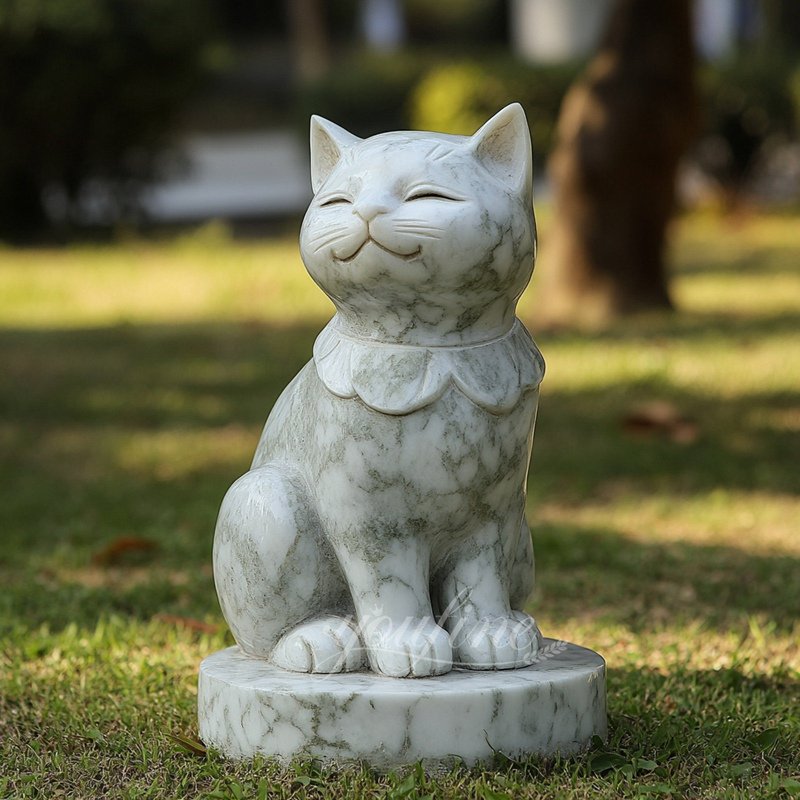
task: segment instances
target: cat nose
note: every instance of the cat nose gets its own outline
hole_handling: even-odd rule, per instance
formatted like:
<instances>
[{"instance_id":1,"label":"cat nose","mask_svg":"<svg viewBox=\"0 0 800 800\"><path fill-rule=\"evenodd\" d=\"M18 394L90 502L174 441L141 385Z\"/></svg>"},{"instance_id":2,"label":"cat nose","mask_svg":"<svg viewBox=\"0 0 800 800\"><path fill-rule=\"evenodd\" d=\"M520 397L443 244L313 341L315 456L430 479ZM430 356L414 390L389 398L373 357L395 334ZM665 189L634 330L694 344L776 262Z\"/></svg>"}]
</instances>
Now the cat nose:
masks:
<instances>
[{"instance_id":1,"label":"cat nose","mask_svg":"<svg viewBox=\"0 0 800 800\"><path fill-rule=\"evenodd\" d=\"M353 212L360 217L366 222L370 221L380 214L388 212L390 207L386 199L381 196L373 196L359 197L354 204Z\"/></svg>"}]
</instances>

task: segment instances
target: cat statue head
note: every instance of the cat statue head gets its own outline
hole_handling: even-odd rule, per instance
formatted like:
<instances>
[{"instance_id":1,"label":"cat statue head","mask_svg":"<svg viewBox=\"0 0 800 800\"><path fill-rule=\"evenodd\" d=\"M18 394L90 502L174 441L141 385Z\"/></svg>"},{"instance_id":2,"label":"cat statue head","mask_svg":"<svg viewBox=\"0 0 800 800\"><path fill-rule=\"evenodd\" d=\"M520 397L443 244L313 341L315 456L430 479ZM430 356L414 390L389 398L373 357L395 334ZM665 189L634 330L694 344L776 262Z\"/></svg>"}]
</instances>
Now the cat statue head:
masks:
<instances>
[{"instance_id":1,"label":"cat statue head","mask_svg":"<svg viewBox=\"0 0 800 800\"><path fill-rule=\"evenodd\" d=\"M532 203L532 160L529 130L522 106L515 103L501 110L470 137L424 132L396 132L380 134L363 140L317 115L311 119L311 169L314 197L302 224L300 243L302 257L310 276L334 302L341 331L356 338L394 344L424 346L471 345L504 335L513 325L517 300L530 280L537 243Z\"/></svg>"}]
</instances>

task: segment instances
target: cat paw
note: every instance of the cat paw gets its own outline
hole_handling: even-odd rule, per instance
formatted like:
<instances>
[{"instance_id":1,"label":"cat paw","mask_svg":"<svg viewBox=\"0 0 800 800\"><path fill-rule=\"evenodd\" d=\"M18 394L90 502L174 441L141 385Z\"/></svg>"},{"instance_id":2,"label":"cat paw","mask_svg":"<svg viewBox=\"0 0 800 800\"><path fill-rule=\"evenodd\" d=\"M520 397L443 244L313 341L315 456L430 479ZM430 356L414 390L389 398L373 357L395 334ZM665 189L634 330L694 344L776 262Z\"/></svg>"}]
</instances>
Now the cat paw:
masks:
<instances>
[{"instance_id":1,"label":"cat paw","mask_svg":"<svg viewBox=\"0 0 800 800\"><path fill-rule=\"evenodd\" d=\"M453 667L452 652L449 635L431 619L415 618L399 624L385 622L365 635L370 665L374 671L390 677L424 677L448 673Z\"/></svg>"},{"instance_id":2,"label":"cat paw","mask_svg":"<svg viewBox=\"0 0 800 800\"><path fill-rule=\"evenodd\" d=\"M456 665L476 670L494 670L519 668L528 666L536 660L539 650L540 634L533 618L523 612L513 611L509 616L495 616L479 618L473 621L465 621L453 635L454 659Z\"/></svg>"},{"instance_id":3,"label":"cat paw","mask_svg":"<svg viewBox=\"0 0 800 800\"><path fill-rule=\"evenodd\" d=\"M290 671L312 673L336 673L356 670L364 666L364 654L362 644L353 624L347 619L334 616L325 616L302 623L294 628L280 639L272 652L271 660L277 666Z\"/></svg>"}]
</instances>

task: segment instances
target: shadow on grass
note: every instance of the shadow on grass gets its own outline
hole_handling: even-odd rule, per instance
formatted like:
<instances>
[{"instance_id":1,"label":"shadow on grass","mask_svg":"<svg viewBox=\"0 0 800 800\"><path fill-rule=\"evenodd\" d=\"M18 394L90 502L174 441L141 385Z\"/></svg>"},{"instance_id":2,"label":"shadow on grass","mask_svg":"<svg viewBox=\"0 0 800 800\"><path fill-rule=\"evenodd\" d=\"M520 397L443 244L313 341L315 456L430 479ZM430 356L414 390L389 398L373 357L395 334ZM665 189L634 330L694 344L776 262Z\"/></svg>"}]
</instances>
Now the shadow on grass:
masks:
<instances>
[{"instance_id":1,"label":"shadow on grass","mask_svg":"<svg viewBox=\"0 0 800 800\"><path fill-rule=\"evenodd\" d=\"M657 312L642 315L635 319L635 325L629 320L610 325L606 328L588 333L566 328L545 331L535 337L538 343L545 351L548 343L585 342L588 337L593 342L690 343L700 345L706 342L715 342L722 339L740 344L755 343L760 337L796 334L800 325L800 314L789 312L767 314L711 313L679 311L675 312ZM535 319L524 320L535 335L537 330Z\"/></svg>"},{"instance_id":2,"label":"shadow on grass","mask_svg":"<svg viewBox=\"0 0 800 800\"><path fill-rule=\"evenodd\" d=\"M754 555L732 547L634 541L613 530L548 525L536 528L537 592L530 610L563 626L592 620L603 625L620 625L635 634L697 623L705 629L747 636L750 616L757 616L765 634L790 632L796 623L800 599L800 559L781 555ZM75 568L62 567L45 558L46 541L39 541L40 557L9 574L0 603L0 629L11 620L33 627L46 623L54 630L72 623L92 629L97 620L113 614L144 621L160 614L221 622L210 571L211 537L215 513L211 508L208 515L195 523L190 540L177 542L168 533L163 536L162 550L143 564L102 567L91 566L90 550L77 544L61 560L79 563Z\"/></svg>"},{"instance_id":3,"label":"shadow on grass","mask_svg":"<svg viewBox=\"0 0 800 800\"><path fill-rule=\"evenodd\" d=\"M800 584L796 579L800 565L800 559L783 555L757 555L727 546L711 546L685 542L658 542L642 543L611 529L542 525L534 529L537 564L537 592L534 610L562 624L588 617L605 623L622 625L636 633L683 624L699 623L710 628L747 634L748 617L756 614L776 630L792 630L800 605Z\"/></svg>"},{"instance_id":4,"label":"shadow on grass","mask_svg":"<svg viewBox=\"0 0 800 800\"><path fill-rule=\"evenodd\" d=\"M256 322L119 326L86 330L0 330L0 445L0 528L3 532L0 575L9 588L0 603L1 616L56 625L92 620L112 612L145 619L159 612L204 616L217 614L208 568L213 524L221 497L234 478L246 469L264 421L277 396L308 357L319 325L278 328ZM577 393L546 393L542 402L531 486L533 495L568 503L598 494L609 481L625 480L633 494L700 493L719 487L780 493L795 491L798 433L770 427L752 413L755 407L772 412L797 409L797 398L785 392L716 400L666 384L630 382ZM796 558L750 555L731 547L632 542L617 531L548 526L537 532L543 605L564 618L584 610L590 598L599 615L630 625L667 624L675 612L724 628L739 626L743 615L762 613L783 627L799 605ZM688 446L660 440L631 440L624 435L619 421L630 404L655 394L673 401L700 422L700 438ZM136 579L93 566L92 556L109 541L134 534L155 542L160 548ZM788 316L750 322L739 331L748 335L775 326L788 329ZM615 333L635 340L641 330ZM555 594L575 599L556 606ZM669 336L690 335L670 327ZM698 321L697 336L706 335Z\"/></svg>"},{"instance_id":5,"label":"shadow on grass","mask_svg":"<svg viewBox=\"0 0 800 800\"><path fill-rule=\"evenodd\" d=\"M727 253L725 258L721 258L714 243L709 241L704 248L694 241L691 253L684 249L677 273L682 276L695 275L755 274L762 276L788 274L793 275L797 274L797 243L783 244L772 242L763 246L752 245L745 247L743 252L735 254Z\"/></svg>"},{"instance_id":6,"label":"shadow on grass","mask_svg":"<svg viewBox=\"0 0 800 800\"><path fill-rule=\"evenodd\" d=\"M92 329L0 329L0 359L5 366L0 391L0 410L4 418L23 426L27 424L53 426L85 421L99 427L110 424L121 427L131 425L153 428L219 425L231 422L262 422L280 392L310 355L312 344L321 326L308 325L280 328L254 322L168 325L122 325Z\"/></svg>"},{"instance_id":7,"label":"shadow on grass","mask_svg":"<svg viewBox=\"0 0 800 800\"><path fill-rule=\"evenodd\" d=\"M573 392L542 391L529 490L537 498L577 500L595 494L606 483L623 481L650 498L671 493L690 495L718 489L795 494L798 487L795 460L800 448L800 432L780 423L781 416L800 414L800 398L791 391L767 391L723 399L689 391L658 378L638 380ZM625 418L634 407L655 399L669 402L696 425L696 439L682 443L662 434L640 435L625 432Z\"/></svg>"}]
</instances>

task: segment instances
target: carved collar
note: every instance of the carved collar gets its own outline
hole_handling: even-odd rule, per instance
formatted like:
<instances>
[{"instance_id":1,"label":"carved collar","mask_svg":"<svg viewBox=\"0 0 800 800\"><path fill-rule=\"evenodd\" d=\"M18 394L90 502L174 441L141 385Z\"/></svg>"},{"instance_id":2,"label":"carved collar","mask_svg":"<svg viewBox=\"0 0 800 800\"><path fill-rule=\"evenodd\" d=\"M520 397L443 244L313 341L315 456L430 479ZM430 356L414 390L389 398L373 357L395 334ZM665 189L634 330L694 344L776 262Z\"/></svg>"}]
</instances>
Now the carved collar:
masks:
<instances>
[{"instance_id":1,"label":"carved collar","mask_svg":"<svg viewBox=\"0 0 800 800\"><path fill-rule=\"evenodd\" d=\"M315 366L320 379L329 391L341 398L359 398L369 407L384 414L401 415L410 413L434 403L451 384L477 405L493 414L504 414L512 410L524 392L539 385L544 373L544 359L521 321L516 320L508 333L487 342L465 346L431 347L399 345L355 339L340 332L334 317L316 339L313 350Z\"/></svg>"}]
</instances>

